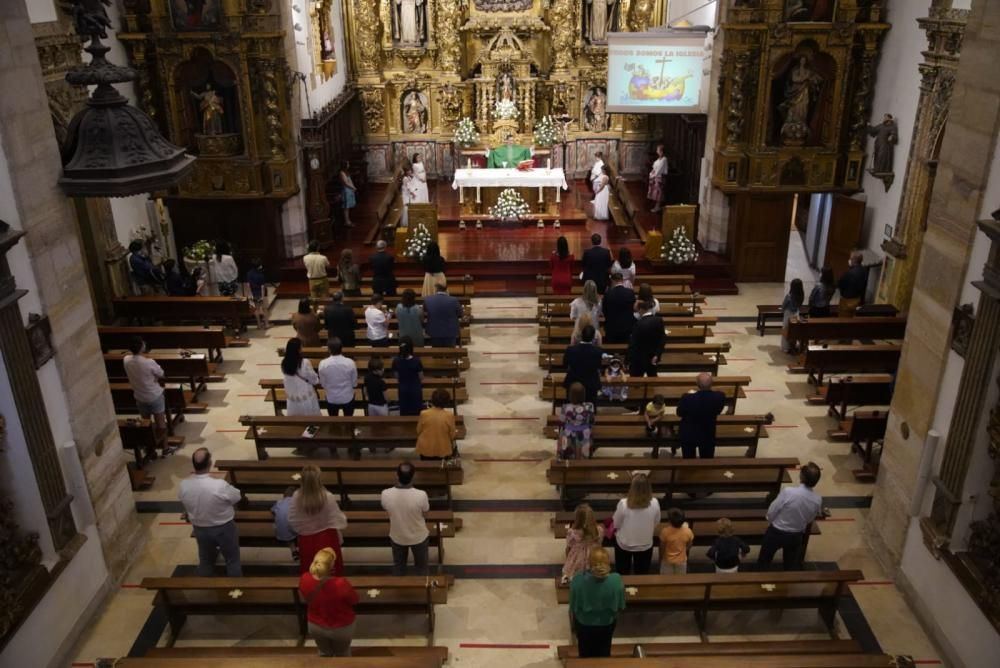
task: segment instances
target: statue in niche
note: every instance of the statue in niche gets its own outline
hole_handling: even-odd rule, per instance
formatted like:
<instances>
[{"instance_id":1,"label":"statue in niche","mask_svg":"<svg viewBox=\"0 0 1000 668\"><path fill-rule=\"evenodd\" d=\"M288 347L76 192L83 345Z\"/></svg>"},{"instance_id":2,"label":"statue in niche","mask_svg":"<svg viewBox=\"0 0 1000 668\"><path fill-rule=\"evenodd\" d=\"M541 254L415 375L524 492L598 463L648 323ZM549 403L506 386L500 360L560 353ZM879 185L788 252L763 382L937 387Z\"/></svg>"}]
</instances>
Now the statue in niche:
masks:
<instances>
[{"instance_id":1,"label":"statue in niche","mask_svg":"<svg viewBox=\"0 0 1000 668\"><path fill-rule=\"evenodd\" d=\"M426 97L418 91L410 91L404 95L402 106L402 115L403 119L402 124L404 133L413 134L423 134L428 131L427 124L428 118Z\"/></svg>"},{"instance_id":2,"label":"statue in niche","mask_svg":"<svg viewBox=\"0 0 1000 668\"><path fill-rule=\"evenodd\" d=\"M499 101L514 101L515 89L515 83L512 75L507 70L498 75L496 83L496 99Z\"/></svg>"},{"instance_id":3,"label":"statue in niche","mask_svg":"<svg viewBox=\"0 0 1000 668\"><path fill-rule=\"evenodd\" d=\"M893 166L894 158L894 147L898 142L898 126L892 114L885 114L882 121L879 125L866 127L868 135L874 137L874 145L872 161L872 166L869 172L873 176L882 180L888 190L894 178Z\"/></svg>"},{"instance_id":4,"label":"statue in niche","mask_svg":"<svg viewBox=\"0 0 1000 668\"><path fill-rule=\"evenodd\" d=\"M833 0L786 0L784 16L786 21L793 22L827 22L832 20L833 6L834 4Z\"/></svg>"},{"instance_id":5,"label":"statue in niche","mask_svg":"<svg viewBox=\"0 0 1000 668\"><path fill-rule=\"evenodd\" d=\"M223 133L222 122L222 118L224 113L223 100L212 87L210 83L206 83L204 92L199 93L192 90L191 95L198 100L202 119L202 134L207 135L218 135Z\"/></svg>"},{"instance_id":6,"label":"statue in niche","mask_svg":"<svg viewBox=\"0 0 1000 668\"><path fill-rule=\"evenodd\" d=\"M426 17L425 10L426 6L424 0L395 0L394 25L394 37L400 44L408 46L420 46L426 37Z\"/></svg>"},{"instance_id":7,"label":"statue in niche","mask_svg":"<svg viewBox=\"0 0 1000 668\"><path fill-rule=\"evenodd\" d=\"M608 115L606 111L607 97L605 90L601 87L594 87L588 92L588 96L584 104L584 128L589 131L596 132L605 132L608 128Z\"/></svg>"},{"instance_id":8,"label":"statue in niche","mask_svg":"<svg viewBox=\"0 0 1000 668\"><path fill-rule=\"evenodd\" d=\"M783 117L780 133L784 145L803 145L810 134L810 124L823 84L823 78L810 67L807 56L799 56L797 64L790 69L786 76L783 101L777 106Z\"/></svg>"},{"instance_id":9,"label":"statue in niche","mask_svg":"<svg viewBox=\"0 0 1000 668\"><path fill-rule=\"evenodd\" d=\"M607 40L607 34L616 24L618 4L618 0L586 0L589 10L584 17L584 33L591 43L605 44Z\"/></svg>"}]
</instances>

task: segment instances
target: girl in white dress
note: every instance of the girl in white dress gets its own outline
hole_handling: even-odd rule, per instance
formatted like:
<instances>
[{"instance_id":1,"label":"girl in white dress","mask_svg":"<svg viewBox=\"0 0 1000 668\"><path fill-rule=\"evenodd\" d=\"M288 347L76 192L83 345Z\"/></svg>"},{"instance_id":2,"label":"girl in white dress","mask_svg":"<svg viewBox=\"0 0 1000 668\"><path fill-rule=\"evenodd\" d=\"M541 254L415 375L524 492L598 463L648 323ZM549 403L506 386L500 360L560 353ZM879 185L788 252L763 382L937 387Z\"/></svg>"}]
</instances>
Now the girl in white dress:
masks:
<instances>
[{"instance_id":1,"label":"girl in white dress","mask_svg":"<svg viewBox=\"0 0 1000 668\"><path fill-rule=\"evenodd\" d=\"M617 259L612 266L611 272L612 274L617 272L621 274L623 279L623 286L632 289L634 285L636 274L636 267L630 251L627 247L622 246L619 250Z\"/></svg>"},{"instance_id":2,"label":"girl in white dress","mask_svg":"<svg viewBox=\"0 0 1000 668\"><path fill-rule=\"evenodd\" d=\"M412 165L405 165L401 183L401 190L403 205L404 205L400 223L402 228L408 228L408 206L410 203L419 202L419 181L414 173L414 169Z\"/></svg>"},{"instance_id":3,"label":"girl in white dress","mask_svg":"<svg viewBox=\"0 0 1000 668\"><path fill-rule=\"evenodd\" d=\"M281 364L286 401L285 416L317 416L321 414L318 398L315 387L319 382L318 376L308 359L303 358L301 342L299 338L292 338L287 343L284 357Z\"/></svg>"},{"instance_id":4,"label":"girl in white dress","mask_svg":"<svg viewBox=\"0 0 1000 668\"><path fill-rule=\"evenodd\" d=\"M412 158L412 169L416 182L415 186L416 190L416 197L413 201L417 203L429 203L429 191L427 183L427 173L420 154L414 154Z\"/></svg>"},{"instance_id":5,"label":"girl in white dress","mask_svg":"<svg viewBox=\"0 0 1000 668\"><path fill-rule=\"evenodd\" d=\"M607 166L602 164L601 169L601 174L594 182L595 197L591 202L593 206L593 217L597 220L608 220L609 216L610 176Z\"/></svg>"}]
</instances>

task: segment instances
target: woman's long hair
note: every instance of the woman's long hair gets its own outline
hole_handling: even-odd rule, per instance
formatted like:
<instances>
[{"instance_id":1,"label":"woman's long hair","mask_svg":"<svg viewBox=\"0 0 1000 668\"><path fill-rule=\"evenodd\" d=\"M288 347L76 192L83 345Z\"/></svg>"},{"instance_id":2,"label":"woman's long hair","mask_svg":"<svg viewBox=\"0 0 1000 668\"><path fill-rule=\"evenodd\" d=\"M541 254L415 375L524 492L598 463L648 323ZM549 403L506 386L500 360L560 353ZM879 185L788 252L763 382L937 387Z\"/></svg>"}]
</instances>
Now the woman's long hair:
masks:
<instances>
[{"instance_id":1,"label":"woman's long hair","mask_svg":"<svg viewBox=\"0 0 1000 668\"><path fill-rule=\"evenodd\" d=\"M646 508L650 505L652 498L652 489L647 476L641 473L637 473L632 478L627 498L627 507L630 509L642 509Z\"/></svg>"},{"instance_id":2,"label":"woman's long hair","mask_svg":"<svg viewBox=\"0 0 1000 668\"><path fill-rule=\"evenodd\" d=\"M431 241L428 245L424 254L424 259L436 257L441 257L440 247L437 242Z\"/></svg>"},{"instance_id":3,"label":"woman's long hair","mask_svg":"<svg viewBox=\"0 0 1000 668\"><path fill-rule=\"evenodd\" d=\"M298 309L298 314L306 315L312 313L311 303L309 298L303 298L299 300Z\"/></svg>"},{"instance_id":4,"label":"woman's long hair","mask_svg":"<svg viewBox=\"0 0 1000 668\"><path fill-rule=\"evenodd\" d=\"M581 531L583 539L589 541L597 541L599 537L599 530L593 510L589 504L583 503L576 507L574 516L573 529Z\"/></svg>"},{"instance_id":5,"label":"woman's long hair","mask_svg":"<svg viewBox=\"0 0 1000 668\"><path fill-rule=\"evenodd\" d=\"M344 274L350 273L353 265L353 254L351 248L344 248L341 253L337 268L340 276L340 280L344 281Z\"/></svg>"},{"instance_id":6,"label":"woman's long hair","mask_svg":"<svg viewBox=\"0 0 1000 668\"><path fill-rule=\"evenodd\" d=\"M320 550L315 554L312 563L309 568L309 572L314 578L318 580L329 577L333 569L337 559L336 552L331 548L327 547Z\"/></svg>"},{"instance_id":7,"label":"woman's long hair","mask_svg":"<svg viewBox=\"0 0 1000 668\"><path fill-rule=\"evenodd\" d=\"M582 341L582 331L587 325L594 326L596 332L596 326L590 311L585 311L580 314L575 324L572 339L577 342Z\"/></svg>"},{"instance_id":8,"label":"woman's long hair","mask_svg":"<svg viewBox=\"0 0 1000 668\"><path fill-rule=\"evenodd\" d=\"M401 298L401 304L405 307L409 308L413 307L416 303L416 296L414 290L408 288L403 291Z\"/></svg>"},{"instance_id":9,"label":"woman's long hair","mask_svg":"<svg viewBox=\"0 0 1000 668\"><path fill-rule=\"evenodd\" d=\"M223 255L231 255L231 249L229 245L226 241L220 240L215 242L215 257L217 262L221 262Z\"/></svg>"},{"instance_id":10,"label":"woman's long hair","mask_svg":"<svg viewBox=\"0 0 1000 668\"><path fill-rule=\"evenodd\" d=\"M595 282L592 280L588 280L583 284L582 298L591 310L592 309L596 308L599 303L599 298L597 288Z\"/></svg>"},{"instance_id":11,"label":"woman's long hair","mask_svg":"<svg viewBox=\"0 0 1000 668\"><path fill-rule=\"evenodd\" d=\"M303 359L302 352L302 344L300 338L292 338L287 343L285 349L285 353L281 363L281 367L282 371L285 375L292 376L296 375Z\"/></svg>"},{"instance_id":12,"label":"woman's long hair","mask_svg":"<svg viewBox=\"0 0 1000 668\"><path fill-rule=\"evenodd\" d=\"M803 283L802 283L801 279L795 278L790 282L789 293L796 307L801 307L805 299Z\"/></svg>"},{"instance_id":13,"label":"woman's long hair","mask_svg":"<svg viewBox=\"0 0 1000 668\"><path fill-rule=\"evenodd\" d=\"M618 257L619 266L623 269L627 269L633 266L633 261L631 251L626 246L622 246L619 250Z\"/></svg>"},{"instance_id":14,"label":"woman's long hair","mask_svg":"<svg viewBox=\"0 0 1000 668\"><path fill-rule=\"evenodd\" d=\"M561 259L566 259L569 255L569 248L567 239L563 236L561 236L557 239L556 246L556 252L557 256Z\"/></svg>"},{"instance_id":15,"label":"woman's long hair","mask_svg":"<svg viewBox=\"0 0 1000 668\"><path fill-rule=\"evenodd\" d=\"M302 511L307 515L314 515L322 511L327 502L327 491L323 484L319 468L313 465L309 465L302 468L298 501Z\"/></svg>"}]
</instances>

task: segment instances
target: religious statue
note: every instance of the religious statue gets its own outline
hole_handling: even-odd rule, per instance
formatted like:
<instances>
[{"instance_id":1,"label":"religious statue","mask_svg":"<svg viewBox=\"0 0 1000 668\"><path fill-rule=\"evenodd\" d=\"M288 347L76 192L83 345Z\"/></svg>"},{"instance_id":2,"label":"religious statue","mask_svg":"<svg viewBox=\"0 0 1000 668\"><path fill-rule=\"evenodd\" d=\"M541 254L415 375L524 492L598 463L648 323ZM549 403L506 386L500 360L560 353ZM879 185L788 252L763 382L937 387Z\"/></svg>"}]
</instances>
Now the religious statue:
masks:
<instances>
[{"instance_id":1,"label":"religious statue","mask_svg":"<svg viewBox=\"0 0 1000 668\"><path fill-rule=\"evenodd\" d=\"M867 134L875 138L870 174L883 180L887 190L891 185L894 175L893 169L894 155L894 147L898 142L898 126L892 114L885 114L882 121L879 125L867 127Z\"/></svg>"},{"instance_id":2,"label":"religious statue","mask_svg":"<svg viewBox=\"0 0 1000 668\"><path fill-rule=\"evenodd\" d=\"M594 132L603 132L607 130L608 118L606 111L607 96L603 88L599 87L594 87L591 91L590 96L585 105L584 114L584 123L585 129Z\"/></svg>"},{"instance_id":3,"label":"religious statue","mask_svg":"<svg viewBox=\"0 0 1000 668\"><path fill-rule=\"evenodd\" d=\"M199 105L202 117L202 134L207 135L218 135L223 133L222 124L222 117L224 113L223 106L223 101L214 90L210 84L206 83L204 92L199 93L192 91L192 96L199 101Z\"/></svg>"},{"instance_id":4,"label":"religious statue","mask_svg":"<svg viewBox=\"0 0 1000 668\"><path fill-rule=\"evenodd\" d=\"M514 81L512 75L507 70L498 74L496 85L496 101L514 101Z\"/></svg>"},{"instance_id":5,"label":"religious statue","mask_svg":"<svg viewBox=\"0 0 1000 668\"><path fill-rule=\"evenodd\" d=\"M784 99L778 107L784 116L780 131L781 137L785 145L802 145L810 134L810 123L823 83L823 78L811 69L806 56L800 56L796 65L791 68L786 76Z\"/></svg>"},{"instance_id":6,"label":"religious statue","mask_svg":"<svg viewBox=\"0 0 1000 668\"><path fill-rule=\"evenodd\" d=\"M832 17L833 4L833 0L786 0L784 16L786 21L797 22L811 21L812 22L821 22L830 21Z\"/></svg>"},{"instance_id":7,"label":"religious statue","mask_svg":"<svg viewBox=\"0 0 1000 668\"><path fill-rule=\"evenodd\" d=\"M584 24L585 36L593 43L607 43L607 34L613 25L617 8L618 0L586 0L590 8Z\"/></svg>"},{"instance_id":8,"label":"religious statue","mask_svg":"<svg viewBox=\"0 0 1000 668\"><path fill-rule=\"evenodd\" d=\"M423 134L427 132L427 108L422 94L417 91L411 91L403 98L403 132L411 134Z\"/></svg>"},{"instance_id":9,"label":"religious statue","mask_svg":"<svg viewBox=\"0 0 1000 668\"><path fill-rule=\"evenodd\" d=\"M422 44L426 36L425 27L425 0L395 0L394 38L404 45L417 46Z\"/></svg>"},{"instance_id":10,"label":"religious statue","mask_svg":"<svg viewBox=\"0 0 1000 668\"><path fill-rule=\"evenodd\" d=\"M112 5L110 0L74 0L71 12L77 33L81 40L86 41L94 35L107 39L106 28L113 26L104 7Z\"/></svg>"},{"instance_id":11,"label":"religious statue","mask_svg":"<svg viewBox=\"0 0 1000 668\"><path fill-rule=\"evenodd\" d=\"M503 145L487 151L488 155L487 168L515 168L521 161L531 159L533 150L529 147L514 144L513 136L508 134Z\"/></svg>"}]
</instances>

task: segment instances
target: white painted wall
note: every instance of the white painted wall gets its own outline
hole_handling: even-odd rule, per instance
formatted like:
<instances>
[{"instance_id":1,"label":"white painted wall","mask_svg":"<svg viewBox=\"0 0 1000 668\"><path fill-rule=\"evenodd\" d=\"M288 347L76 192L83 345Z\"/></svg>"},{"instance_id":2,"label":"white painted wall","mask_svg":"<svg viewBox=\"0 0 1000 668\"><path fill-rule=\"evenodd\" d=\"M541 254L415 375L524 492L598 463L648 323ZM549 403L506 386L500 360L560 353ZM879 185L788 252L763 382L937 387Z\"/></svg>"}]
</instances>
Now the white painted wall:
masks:
<instances>
[{"instance_id":1,"label":"white painted wall","mask_svg":"<svg viewBox=\"0 0 1000 668\"><path fill-rule=\"evenodd\" d=\"M287 12L289 18L285 29L293 36L295 49L293 68L307 74L308 105L300 83L298 91L301 117L306 119L310 114L310 109L314 112L320 109L342 92L346 84L348 67L342 21L341 0L333 0L330 11L330 20L333 30L337 69L336 73L327 80L315 73L317 64L313 62L314 47L311 34L308 11L308 2L290 2L292 6ZM300 26L301 30L294 30L295 23ZM296 5L302 12L295 12Z\"/></svg>"},{"instance_id":2,"label":"white painted wall","mask_svg":"<svg viewBox=\"0 0 1000 668\"><path fill-rule=\"evenodd\" d=\"M680 19L686 20L693 25L707 25L713 28L716 24L717 7L719 3L715 0L672 0L668 3L667 12L667 26Z\"/></svg>"}]
</instances>

